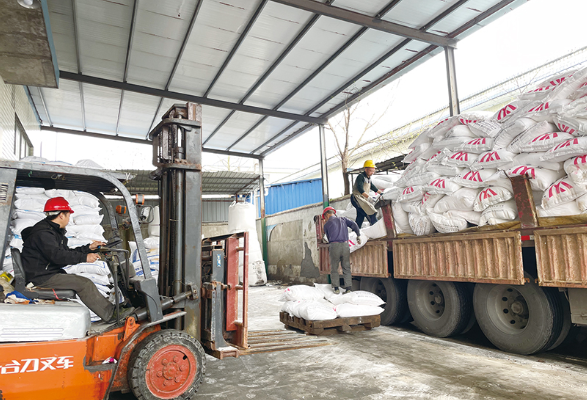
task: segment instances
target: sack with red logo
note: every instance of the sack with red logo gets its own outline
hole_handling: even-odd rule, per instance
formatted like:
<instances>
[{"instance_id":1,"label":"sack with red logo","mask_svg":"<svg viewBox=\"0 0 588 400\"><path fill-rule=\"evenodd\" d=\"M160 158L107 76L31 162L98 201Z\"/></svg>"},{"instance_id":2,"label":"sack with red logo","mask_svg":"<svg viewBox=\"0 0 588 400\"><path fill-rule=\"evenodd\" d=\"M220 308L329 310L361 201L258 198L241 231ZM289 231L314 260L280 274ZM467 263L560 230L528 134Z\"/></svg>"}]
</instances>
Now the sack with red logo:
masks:
<instances>
[{"instance_id":1,"label":"sack with red logo","mask_svg":"<svg viewBox=\"0 0 588 400\"><path fill-rule=\"evenodd\" d=\"M490 111L483 111L477 110L473 111L467 110L469 111L464 112L459 115L459 122L464 125L470 126L471 124L476 123L482 121L489 120L493 117L494 113Z\"/></svg>"},{"instance_id":2,"label":"sack with red logo","mask_svg":"<svg viewBox=\"0 0 588 400\"><path fill-rule=\"evenodd\" d=\"M486 121L477 121L468 125L471 131L477 136L483 138L495 138L500 132L502 128L501 124L494 120L488 120Z\"/></svg>"},{"instance_id":3,"label":"sack with red logo","mask_svg":"<svg viewBox=\"0 0 588 400\"><path fill-rule=\"evenodd\" d=\"M502 125L503 129L495 139L493 149L500 149L505 148L518 136L522 133L533 127L537 122L529 118L517 118L507 123Z\"/></svg>"},{"instance_id":4,"label":"sack with red logo","mask_svg":"<svg viewBox=\"0 0 588 400\"><path fill-rule=\"evenodd\" d=\"M433 180L425 187L425 191L434 194L450 194L456 191L462 187L450 179L452 178L440 177Z\"/></svg>"},{"instance_id":5,"label":"sack with red logo","mask_svg":"<svg viewBox=\"0 0 588 400\"><path fill-rule=\"evenodd\" d=\"M585 118L583 119L572 117L564 116L559 114L554 117L554 122L557 126L560 131L569 133L575 136L587 136L587 122Z\"/></svg>"},{"instance_id":6,"label":"sack with red logo","mask_svg":"<svg viewBox=\"0 0 588 400\"><path fill-rule=\"evenodd\" d=\"M570 99L575 100L582 98L587 96L587 84L585 81L580 87L580 88L574 91L569 97Z\"/></svg>"},{"instance_id":7,"label":"sack with red logo","mask_svg":"<svg viewBox=\"0 0 588 400\"><path fill-rule=\"evenodd\" d=\"M508 121L518 114L525 111L525 107L530 102L526 100L515 100L504 107L498 111L493 115L492 120L495 120L500 123L504 123Z\"/></svg>"},{"instance_id":8,"label":"sack with red logo","mask_svg":"<svg viewBox=\"0 0 588 400\"><path fill-rule=\"evenodd\" d=\"M583 211L579 208L578 199L565 203L558 205L548 209L538 208L537 211L537 215L540 217L566 216L577 215L585 213L585 210Z\"/></svg>"},{"instance_id":9,"label":"sack with red logo","mask_svg":"<svg viewBox=\"0 0 588 400\"><path fill-rule=\"evenodd\" d=\"M394 219L396 231L397 234L403 234L401 233L410 234L414 234L411 228L409 223L408 214L402 208L401 203L395 202L392 206L392 212Z\"/></svg>"},{"instance_id":10,"label":"sack with red logo","mask_svg":"<svg viewBox=\"0 0 588 400\"><path fill-rule=\"evenodd\" d=\"M404 187L397 186L389 189L387 189L383 192L382 197L383 199L388 200L396 201L404 189Z\"/></svg>"},{"instance_id":11,"label":"sack with red logo","mask_svg":"<svg viewBox=\"0 0 588 400\"><path fill-rule=\"evenodd\" d=\"M431 213L428 215L433 225L438 232L445 233L454 233L462 230L467 228L467 222L464 218L458 217L452 217L441 214Z\"/></svg>"},{"instance_id":12,"label":"sack with red logo","mask_svg":"<svg viewBox=\"0 0 588 400\"><path fill-rule=\"evenodd\" d=\"M538 152L534 153L523 153L516 155L512 163L516 165L521 165L534 166L539 165L543 168L548 169L555 171L559 171L563 170L563 164L560 162L545 162L540 159L544 154L544 152Z\"/></svg>"},{"instance_id":13,"label":"sack with red logo","mask_svg":"<svg viewBox=\"0 0 588 400\"><path fill-rule=\"evenodd\" d=\"M492 186L484 189L479 192L474 202L474 211L483 211L490 206L500 203L504 202L513 198L513 192L505 188L496 186Z\"/></svg>"},{"instance_id":14,"label":"sack with red logo","mask_svg":"<svg viewBox=\"0 0 588 400\"><path fill-rule=\"evenodd\" d=\"M427 215L419 213L409 213L408 215L409 219L409 223L411 228L415 235L420 236L433 234L435 232L435 228L431 221L430 217Z\"/></svg>"},{"instance_id":15,"label":"sack with red logo","mask_svg":"<svg viewBox=\"0 0 588 400\"><path fill-rule=\"evenodd\" d=\"M471 210L449 210L443 214L451 218L461 218L465 219L469 223L475 225L479 225L482 212L478 212Z\"/></svg>"},{"instance_id":16,"label":"sack with red logo","mask_svg":"<svg viewBox=\"0 0 588 400\"><path fill-rule=\"evenodd\" d=\"M555 171L538 167L519 165L505 171L508 177L523 176L527 175L530 179L530 186L533 191L544 191L556 181L566 175L563 171Z\"/></svg>"},{"instance_id":17,"label":"sack with red logo","mask_svg":"<svg viewBox=\"0 0 588 400\"><path fill-rule=\"evenodd\" d=\"M492 177L497 171L496 169L484 169L477 171L473 171L469 169L465 169L462 173L453 179L453 181L462 186L472 188L479 188L488 186L487 182L488 178Z\"/></svg>"},{"instance_id":18,"label":"sack with red logo","mask_svg":"<svg viewBox=\"0 0 588 400\"><path fill-rule=\"evenodd\" d=\"M458 151L465 151L471 153L480 154L484 152L489 151L493 148L494 143L494 139L490 138L477 138L464 143L458 147Z\"/></svg>"},{"instance_id":19,"label":"sack with red logo","mask_svg":"<svg viewBox=\"0 0 588 400\"><path fill-rule=\"evenodd\" d=\"M555 115L563 110L563 108L573 101L565 98L564 99L548 100L544 102L539 101L537 102L532 102L527 106L527 110L525 116L539 122L547 121L548 122L552 122Z\"/></svg>"},{"instance_id":20,"label":"sack with red logo","mask_svg":"<svg viewBox=\"0 0 588 400\"><path fill-rule=\"evenodd\" d=\"M576 100L574 100L570 103L562 108L562 109L558 114L569 117L579 118L586 119L587 117L587 99L588 98L584 97Z\"/></svg>"},{"instance_id":21,"label":"sack with red logo","mask_svg":"<svg viewBox=\"0 0 588 400\"><path fill-rule=\"evenodd\" d=\"M426 166L426 170L429 172L435 172L442 176L453 177L458 175L462 173L464 169L456 166L452 166L434 163L428 164Z\"/></svg>"},{"instance_id":22,"label":"sack with red logo","mask_svg":"<svg viewBox=\"0 0 588 400\"><path fill-rule=\"evenodd\" d=\"M579 184L586 185L587 179L587 155L586 154L574 157L564 162L564 168L565 172L569 175L569 177L574 183Z\"/></svg>"},{"instance_id":23,"label":"sack with red logo","mask_svg":"<svg viewBox=\"0 0 588 400\"><path fill-rule=\"evenodd\" d=\"M515 221L518 217L518 212L515 200L510 200L503 202L492 205L488 207L482 212L480 220L480 226L488 225L490 220L491 221L499 220L504 221Z\"/></svg>"},{"instance_id":24,"label":"sack with red logo","mask_svg":"<svg viewBox=\"0 0 588 400\"><path fill-rule=\"evenodd\" d=\"M423 197L423 193L426 191L424 187L420 186L411 186L404 188L402 192L398 197L397 201L402 202L420 201Z\"/></svg>"},{"instance_id":25,"label":"sack with red logo","mask_svg":"<svg viewBox=\"0 0 588 400\"><path fill-rule=\"evenodd\" d=\"M478 154L470 153L463 151L455 151L457 152L452 152L448 154L448 155L442 162L443 165L463 168L469 168L478 157ZM483 140L481 139L475 139L478 140Z\"/></svg>"},{"instance_id":26,"label":"sack with red logo","mask_svg":"<svg viewBox=\"0 0 588 400\"><path fill-rule=\"evenodd\" d=\"M548 94L547 99L566 99L570 97L575 91L581 88L586 81L587 77L587 71L586 67L585 67L575 72L570 76L568 75L565 80L565 81L558 85L552 92Z\"/></svg>"},{"instance_id":27,"label":"sack with red logo","mask_svg":"<svg viewBox=\"0 0 588 400\"><path fill-rule=\"evenodd\" d=\"M564 161L572 157L583 155L587 153L587 137L577 137L558 144L546 152L541 158L542 161L546 161L557 162Z\"/></svg>"},{"instance_id":28,"label":"sack with red logo","mask_svg":"<svg viewBox=\"0 0 588 400\"><path fill-rule=\"evenodd\" d=\"M445 119L439 122L436 126L432 128L428 131L426 133L429 138L443 137L450 129L460 124L458 116L454 116Z\"/></svg>"},{"instance_id":29,"label":"sack with red logo","mask_svg":"<svg viewBox=\"0 0 588 400\"><path fill-rule=\"evenodd\" d=\"M542 207L546 210L565 203L570 202L583 195L586 193L586 186L574 183L568 176L557 181L544 192L542 200Z\"/></svg>"},{"instance_id":30,"label":"sack with red logo","mask_svg":"<svg viewBox=\"0 0 588 400\"><path fill-rule=\"evenodd\" d=\"M517 146L510 145L507 149L512 152L543 152L548 150L554 146L565 141L574 138L571 134L563 132L554 132L538 135L527 143L521 143Z\"/></svg>"},{"instance_id":31,"label":"sack with red logo","mask_svg":"<svg viewBox=\"0 0 588 400\"><path fill-rule=\"evenodd\" d=\"M423 196L423 197L421 201L421 211L424 212L429 212L429 210L433 210L433 209L438 202L446 196L447 195L441 194L432 194L427 192Z\"/></svg>"},{"instance_id":32,"label":"sack with red logo","mask_svg":"<svg viewBox=\"0 0 588 400\"><path fill-rule=\"evenodd\" d=\"M508 151L515 153L520 153L520 147L522 144L526 144L537 137L546 134L556 132L557 130L556 126L546 121L542 121L544 122L537 123L522 133L512 140L510 144L506 147Z\"/></svg>"},{"instance_id":33,"label":"sack with red logo","mask_svg":"<svg viewBox=\"0 0 588 400\"><path fill-rule=\"evenodd\" d=\"M454 193L446 196L437 202L433 210L434 214L435 213L441 214L450 210L462 210L464 211L473 210L473 206L476 198L479 192L479 189L467 188L461 188Z\"/></svg>"},{"instance_id":34,"label":"sack with red logo","mask_svg":"<svg viewBox=\"0 0 588 400\"><path fill-rule=\"evenodd\" d=\"M515 154L505 149L500 149L498 150L493 150L488 152L482 153L470 168L474 171L484 169L492 169L496 168L501 169L506 169L511 166L515 156Z\"/></svg>"},{"instance_id":35,"label":"sack with red logo","mask_svg":"<svg viewBox=\"0 0 588 400\"><path fill-rule=\"evenodd\" d=\"M582 214L588 213L587 212L587 195L585 194L576 199L576 202L579 209Z\"/></svg>"},{"instance_id":36,"label":"sack with red logo","mask_svg":"<svg viewBox=\"0 0 588 400\"><path fill-rule=\"evenodd\" d=\"M434 172L425 172L416 175L412 177L406 181L406 185L407 187L412 186L420 186L425 185L429 182L439 177L440 176L438 173Z\"/></svg>"}]
</instances>

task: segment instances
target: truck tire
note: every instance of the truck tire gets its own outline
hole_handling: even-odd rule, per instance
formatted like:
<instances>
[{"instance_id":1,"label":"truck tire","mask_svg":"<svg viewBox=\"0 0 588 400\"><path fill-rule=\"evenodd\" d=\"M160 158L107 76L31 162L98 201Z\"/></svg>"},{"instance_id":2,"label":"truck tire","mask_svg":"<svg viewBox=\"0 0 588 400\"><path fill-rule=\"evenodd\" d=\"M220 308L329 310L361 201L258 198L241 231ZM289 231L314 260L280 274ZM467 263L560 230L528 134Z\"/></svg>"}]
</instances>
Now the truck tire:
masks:
<instances>
[{"instance_id":1,"label":"truck tire","mask_svg":"<svg viewBox=\"0 0 588 400\"><path fill-rule=\"evenodd\" d=\"M534 283L534 279L530 275L524 274L528 281L523 285L476 284L473 299L475 315L482 332L495 346L504 351L526 355L537 353L553 346L561 335L563 324L563 316L561 304L557 291L552 288L543 289Z\"/></svg>"},{"instance_id":2,"label":"truck tire","mask_svg":"<svg viewBox=\"0 0 588 400\"><path fill-rule=\"evenodd\" d=\"M571 312L569 303L564 293L559 291L559 297L561 306L562 318L562 328L561 332L559 336L556 340L554 344L547 349L549 351L554 349L561 345L567 337L572 326L571 319Z\"/></svg>"},{"instance_id":3,"label":"truck tire","mask_svg":"<svg viewBox=\"0 0 588 400\"><path fill-rule=\"evenodd\" d=\"M180 399L185 400L193 398L203 380L205 369L205 353L200 343L188 334L177 330L166 329L147 336L134 350L130 357L127 375L128 383L135 397L140 400Z\"/></svg>"},{"instance_id":4,"label":"truck tire","mask_svg":"<svg viewBox=\"0 0 588 400\"><path fill-rule=\"evenodd\" d=\"M408 305L414 321L418 328L428 335L439 337L448 337L461 333L467 326L471 319L472 307L467 288L459 283L452 282L409 280L407 288Z\"/></svg>"},{"instance_id":5,"label":"truck tire","mask_svg":"<svg viewBox=\"0 0 588 400\"><path fill-rule=\"evenodd\" d=\"M386 302L384 306L384 310L380 315L380 325L390 325L398 323L405 318L408 311L408 306L406 298L406 285L405 281L399 280L390 277L388 278L367 278L364 283L364 278L362 278L362 284L361 289L378 295L382 300Z\"/></svg>"}]
</instances>

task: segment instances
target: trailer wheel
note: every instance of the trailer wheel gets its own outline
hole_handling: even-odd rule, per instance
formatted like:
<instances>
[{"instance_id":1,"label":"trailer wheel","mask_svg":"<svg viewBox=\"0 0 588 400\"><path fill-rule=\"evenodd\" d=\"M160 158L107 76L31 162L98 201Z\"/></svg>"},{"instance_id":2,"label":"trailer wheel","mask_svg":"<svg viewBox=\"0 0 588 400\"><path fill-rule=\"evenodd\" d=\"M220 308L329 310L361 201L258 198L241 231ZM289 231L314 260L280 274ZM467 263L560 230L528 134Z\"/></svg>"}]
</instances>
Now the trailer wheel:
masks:
<instances>
[{"instance_id":1,"label":"trailer wheel","mask_svg":"<svg viewBox=\"0 0 588 400\"><path fill-rule=\"evenodd\" d=\"M567 337L571 328L571 312L569 303L564 293L559 291L559 298L561 307L562 319L562 328L561 332L559 336L556 340L554 344L547 349L549 351L554 349L561 345Z\"/></svg>"},{"instance_id":2,"label":"trailer wheel","mask_svg":"<svg viewBox=\"0 0 588 400\"><path fill-rule=\"evenodd\" d=\"M415 323L423 332L429 335L439 337L448 337L462 332L467 326L471 319L472 307L467 288L459 283L438 281L429 281L409 280L407 290L408 305Z\"/></svg>"},{"instance_id":3,"label":"trailer wheel","mask_svg":"<svg viewBox=\"0 0 588 400\"><path fill-rule=\"evenodd\" d=\"M538 286L530 276L526 274L528 282L521 286L515 285L476 284L473 299L475 314L479 325L484 334L495 346L504 351L526 355L537 353L554 345L561 334L563 323L563 318L558 293L553 290L545 290Z\"/></svg>"},{"instance_id":4,"label":"trailer wheel","mask_svg":"<svg viewBox=\"0 0 588 400\"><path fill-rule=\"evenodd\" d=\"M205 356L204 351L200 343L189 335L177 330L166 329L155 333L145 338L134 350L130 358L127 376L129 385L134 395L140 400L178 399L187 400L194 396L202 382L205 370Z\"/></svg>"},{"instance_id":5,"label":"trailer wheel","mask_svg":"<svg viewBox=\"0 0 588 400\"><path fill-rule=\"evenodd\" d=\"M387 278L362 278L363 287L362 290L368 291L377 295L386 302L384 310L380 315L380 321L381 325L390 325L398 323L405 319L408 312L408 306L406 298L406 282L402 280L397 280L391 277ZM366 279L365 284L363 279Z\"/></svg>"}]
</instances>

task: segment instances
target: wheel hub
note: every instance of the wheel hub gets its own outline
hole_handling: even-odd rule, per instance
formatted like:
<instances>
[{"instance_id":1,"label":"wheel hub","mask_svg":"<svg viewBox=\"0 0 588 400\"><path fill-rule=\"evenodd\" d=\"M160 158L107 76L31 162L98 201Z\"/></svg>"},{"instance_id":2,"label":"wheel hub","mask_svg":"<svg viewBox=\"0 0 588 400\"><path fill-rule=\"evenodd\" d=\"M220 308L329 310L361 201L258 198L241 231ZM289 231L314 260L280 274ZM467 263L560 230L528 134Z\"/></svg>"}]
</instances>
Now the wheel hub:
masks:
<instances>
[{"instance_id":1,"label":"wheel hub","mask_svg":"<svg viewBox=\"0 0 588 400\"><path fill-rule=\"evenodd\" d=\"M508 331L516 332L524 329L527 325L529 316L529 312L527 302L518 290L513 287L506 287L501 293L497 293L496 302L496 314L504 328Z\"/></svg>"},{"instance_id":2,"label":"wheel hub","mask_svg":"<svg viewBox=\"0 0 588 400\"><path fill-rule=\"evenodd\" d=\"M518 300L514 302L513 302L510 308L514 314L521 316L529 313L527 311L526 308L526 302L522 302Z\"/></svg>"},{"instance_id":3,"label":"wheel hub","mask_svg":"<svg viewBox=\"0 0 588 400\"><path fill-rule=\"evenodd\" d=\"M191 384L195 376L198 367L197 362L192 353L187 349L180 345L169 345L156 352L150 359L147 367L146 376L147 385L152 393L162 398L167 398L171 399L175 398L183 393L187 386Z\"/></svg>"},{"instance_id":4,"label":"wheel hub","mask_svg":"<svg viewBox=\"0 0 588 400\"><path fill-rule=\"evenodd\" d=\"M436 283L431 282L424 288L421 295L421 299L424 300L423 305L426 312L431 318L436 319L440 318L443 314L445 307L445 302L443 292L440 288Z\"/></svg>"}]
</instances>

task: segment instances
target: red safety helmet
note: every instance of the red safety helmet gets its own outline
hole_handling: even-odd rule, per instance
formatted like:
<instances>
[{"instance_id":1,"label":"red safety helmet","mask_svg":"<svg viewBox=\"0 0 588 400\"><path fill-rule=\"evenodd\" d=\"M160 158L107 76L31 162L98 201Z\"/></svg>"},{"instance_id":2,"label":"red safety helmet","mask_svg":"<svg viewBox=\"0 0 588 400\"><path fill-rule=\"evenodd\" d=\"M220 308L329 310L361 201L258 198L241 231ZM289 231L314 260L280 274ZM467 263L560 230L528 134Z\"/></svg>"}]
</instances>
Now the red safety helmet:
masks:
<instances>
[{"instance_id":1,"label":"red safety helmet","mask_svg":"<svg viewBox=\"0 0 588 400\"><path fill-rule=\"evenodd\" d=\"M44 212L60 211L64 211L72 213L74 213L74 211L70 208L69 204L65 198L61 197L54 197L56 198L52 198L47 201L44 208Z\"/></svg>"},{"instance_id":2,"label":"red safety helmet","mask_svg":"<svg viewBox=\"0 0 588 400\"><path fill-rule=\"evenodd\" d=\"M322 219L325 219L325 216L327 212L328 211L332 210L336 215L336 210L332 207L328 206L330 207L326 207L323 211L322 215Z\"/></svg>"}]
</instances>

